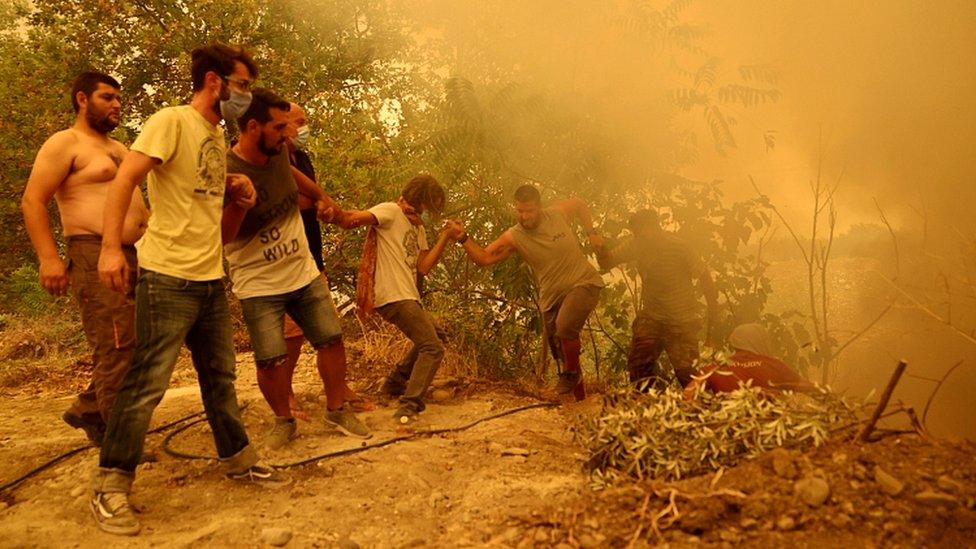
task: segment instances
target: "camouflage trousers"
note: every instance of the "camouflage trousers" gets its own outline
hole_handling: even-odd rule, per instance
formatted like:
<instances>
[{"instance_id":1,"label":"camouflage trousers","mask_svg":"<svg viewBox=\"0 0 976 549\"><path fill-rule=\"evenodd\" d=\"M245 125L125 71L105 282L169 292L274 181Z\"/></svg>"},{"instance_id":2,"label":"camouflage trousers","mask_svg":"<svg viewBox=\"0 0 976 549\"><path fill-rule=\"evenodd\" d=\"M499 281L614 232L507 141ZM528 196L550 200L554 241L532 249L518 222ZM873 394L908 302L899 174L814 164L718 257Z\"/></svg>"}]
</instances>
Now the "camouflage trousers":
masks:
<instances>
[{"instance_id":1,"label":"camouflage trousers","mask_svg":"<svg viewBox=\"0 0 976 549\"><path fill-rule=\"evenodd\" d=\"M628 360L629 377L631 382L646 380L648 384L667 383L667 376L663 376L658 361L662 352L666 352L678 381L683 386L690 382L694 371L693 364L699 355L698 336L701 325L699 321L683 322L667 322L652 318L648 315L638 315L633 322L633 333Z\"/></svg>"}]
</instances>

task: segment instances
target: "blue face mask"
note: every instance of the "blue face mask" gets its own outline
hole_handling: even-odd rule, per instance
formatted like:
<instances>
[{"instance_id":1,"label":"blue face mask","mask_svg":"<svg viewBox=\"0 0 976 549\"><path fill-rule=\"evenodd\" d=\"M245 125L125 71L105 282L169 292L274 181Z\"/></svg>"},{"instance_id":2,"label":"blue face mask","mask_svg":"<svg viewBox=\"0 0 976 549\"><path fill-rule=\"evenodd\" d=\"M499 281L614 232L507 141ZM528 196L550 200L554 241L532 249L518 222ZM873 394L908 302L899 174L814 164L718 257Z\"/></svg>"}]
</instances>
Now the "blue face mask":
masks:
<instances>
[{"instance_id":1,"label":"blue face mask","mask_svg":"<svg viewBox=\"0 0 976 549\"><path fill-rule=\"evenodd\" d=\"M224 120L235 121L242 116L249 108L252 98L251 93L242 92L234 89L230 89L230 97L226 100L220 100L219 106L221 114Z\"/></svg>"},{"instance_id":2,"label":"blue face mask","mask_svg":"<svg viewBox=\"0 0 976 549\"><path fill-rule=\"evenodd\" d=\"M296 148L300 149L304 149L305 145L307 144L310 137L310 129L306 124L296 129L296 135L292 141Z\"/></svg>"}]
</instances>

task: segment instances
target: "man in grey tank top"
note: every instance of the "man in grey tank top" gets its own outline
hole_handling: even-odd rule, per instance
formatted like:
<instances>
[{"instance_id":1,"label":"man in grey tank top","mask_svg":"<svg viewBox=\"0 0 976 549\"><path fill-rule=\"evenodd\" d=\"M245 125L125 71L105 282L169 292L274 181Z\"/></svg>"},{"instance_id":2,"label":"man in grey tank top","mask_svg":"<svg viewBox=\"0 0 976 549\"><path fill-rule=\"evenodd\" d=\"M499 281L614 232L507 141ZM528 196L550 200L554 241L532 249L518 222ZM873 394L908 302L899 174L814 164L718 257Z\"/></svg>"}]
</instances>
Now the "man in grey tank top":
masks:
<instances>
[{"instance_id":1,"label":"man in grey tank top","mask_svg":"<svg viewBox=\"0 0 976 549\"><path fill-rule=\"evenodd\" d=\"M690 382L694 363L699 356L698 341L701 325L699 295L693 284L693 279L697 279L708 306L708 328L710 332L717 316L717 292L709 269L684 241L673 234L662 229L656 211L648 209L634 213L628 223L633 235L612 250L597 254L602 269L607 270L622 263L635 263L641 280L641 303L633 324L633 334L628 360L630 381L646 388L663 382L657 361L662 352L666 352L682 387Z\"/></svg>"},{"instance_id":2,"label":"man in grey tank top","mask_svg":"<svg viewBox=\"0 0 976 549\"><path fill-rule=\"evenodd\" d=\"M544 208L538 190L530 185L522 185L514 194L518 222L485 248L481 247L465 233L458 239L471 261L480 266L489 266L501 262L515 252L530 266L539 291L540 305L550 349L557 362L562 366L556 390L561 394L573 393L578 400L585 398L580 362L581 345L580 333L588 317L598 303L600 290L605 285L601 276L587 259L568 220L574 216L587 233L591 246L600 250L605 242L594 227L588 206L580 199L566 199ZM452 222L461 230L460 223Z\"/></svg>"}]
</instances>

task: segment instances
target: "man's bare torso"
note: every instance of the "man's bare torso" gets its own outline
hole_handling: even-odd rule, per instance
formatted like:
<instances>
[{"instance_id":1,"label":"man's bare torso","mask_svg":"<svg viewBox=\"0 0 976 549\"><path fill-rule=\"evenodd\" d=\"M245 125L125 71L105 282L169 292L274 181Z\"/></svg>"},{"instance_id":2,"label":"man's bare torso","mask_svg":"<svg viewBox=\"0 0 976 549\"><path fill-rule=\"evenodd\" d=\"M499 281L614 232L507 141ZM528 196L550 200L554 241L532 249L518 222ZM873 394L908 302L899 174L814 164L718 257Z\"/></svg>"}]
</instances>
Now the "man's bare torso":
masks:
<instances>
[{"instance_id":1,"label":"man's bare torso","mask_svg":"<svg viewBox=\"0 0 976 549\"><path fill-rule=\"evenodd\" d=\"M90 235L102 235L104 207L110 182L114 179L119 165L127 152L126 147L112 138L98 139L73 129L64 130L74 138L65 140L70 144L64 153L72 157L72 163L68 174L55 193L65 236ZM147 225L149 213L139 189L135 189L123 226L122 239L123 244L134 244L142 235Z\"/></svg>"}]
</instances>

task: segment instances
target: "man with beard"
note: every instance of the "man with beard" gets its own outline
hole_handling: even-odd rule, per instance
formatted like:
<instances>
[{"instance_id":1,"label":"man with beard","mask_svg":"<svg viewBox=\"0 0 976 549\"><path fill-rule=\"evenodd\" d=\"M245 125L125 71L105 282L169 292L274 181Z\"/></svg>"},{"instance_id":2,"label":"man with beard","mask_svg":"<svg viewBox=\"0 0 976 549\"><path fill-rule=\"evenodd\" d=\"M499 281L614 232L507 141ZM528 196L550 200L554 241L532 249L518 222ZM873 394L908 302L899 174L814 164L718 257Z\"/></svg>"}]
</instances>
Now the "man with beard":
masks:
<instances>
[{"instance_id":1,"label":"man with beard","mask_svg":"<svg viewBox=\"0 0 976 549\"><path fill-rule=\"evenodd\" d=\"M291 379L292 370L288 368L283 316L286 311L317 352L317 366L327 397L325 423L350 436L366 439L370 433L345 404L346 359L340 322L327 284L312 258L298 208L299 187L295 181L285 144L289 131L289 103L268 90L255 89L250 107L238 121L241 138L227 154L227 169L247 175L254 184L257 197L256 205L245 213L237 231L225 231L223 237L234 292L240 300L256 362L259 387L276 416L275 424L266 441L270 448L281 448L297 435L297 427L290 401L292 396ZM333 201L322 200L323 209L336 207Z\"/></svg>"},{"instance_id":2,"label":"man with beard","mask_svg":"<svg viewBox=\"0 0 976 549\"><path fill-rule=\"evenodd\" d=\"M531 185L523 185L517 189L514 195L518 223L506 231L486 248L482 248L465 233L458 240L471 260L479 266L489 266L501 262L515 252L528 264L535 278L539 293L539 303L551 352L555 360L562 365L556 392L562 395L572 393L578 401L586 398L580 365L581 344L580 333L587 319L598 303L600 292L604 284L601 276L587 259L569 223L574 216L586 232L591 245L599 251L605 243L593 223L587 203L575 198L559 201L547 208L543 207L539 191ZM455 221L455 229L463 232L463 228Z\"/></svg>"},{"instance_id":3,"label":"man with beard","mask_svg":"<svg viewBox=\"0 0 976 549\"><path fill-rule=\"evenodd\" d=\"M141 529L128 499L152 414L164 394L183 343L189 348L219 459L226 467L228 478L275 488L288 483L290 479L260 464L244 428L234 386L236 360L230 316L223 284L222 232L235 233L240 220L255 201L254 187L246 176L226 173L226 146L220 120L238 118L246 111L251 99L250 89L258 70L248 52L222 44L214 44L191 52L192 96L189 104L162 109L147 120L108 190L99 271L103 284L124 293L130 274L121 249L124 215L136 185L145 178L153 211L146 233L136 246L140 268L136 290L136 348L131 367L123 381L110 417L93 481L94 492L90 505L98 527L113 534L134 535Z\"/></svg>"},{"instance_id":4,"label":"man with beard","mask_svg":"<svg viewBox=\"0 0 976 549\"><path fill-rule=\"evenodd\" d=\"M36 157L22 200L25 225L39 260L40 283L51 295L64 295L70 288L79 304L83 329L92 351L93 369L90 384L72 403L62 417L70 426L82 429L93 443L100 444L117 391L130 364L135 343L133 297L131 292L123 293L112 292L99 282L97 267L102 237L103 210L109 185L127 151L123 144L107 136L120 122L120 86L114 78L99 72L84 72L75 79L71 94L72 104L77 115L72 127L54 134L41 147ZM123 222L121 238L123 256L132 276L136 271L136 253L133 245L145 231L148 212L138 188L134 189ZM52 196L57 203L67 247L67 264L60 258L50 226L47 208Z\"/></svg>"},{"instance_id":5,"label":"man with beard","mask_svg":"<svg viewBox=\"0 0 976 549\"><path fill-rule=\"evenodd\" d=\"M298 204L306 238L313 258L317 267L328 284L323 255L322 229L318 217L317 202L323 200L332 201L318 185L316 175L312 161L305 149L310 135L310 130L304 110L297 103L290 103L289 116L289 133L286 143L295 179L299 186ZM287 372L291 415L307 422L310 418L293 393L292 379L305 338L299 326L286 314L284 318L284 334L287 352L284 365L279 366ZM376 407L372 402L358 394L345 383L344 400L355 412L372 411Z\"/></svg>"}]
</instances>

